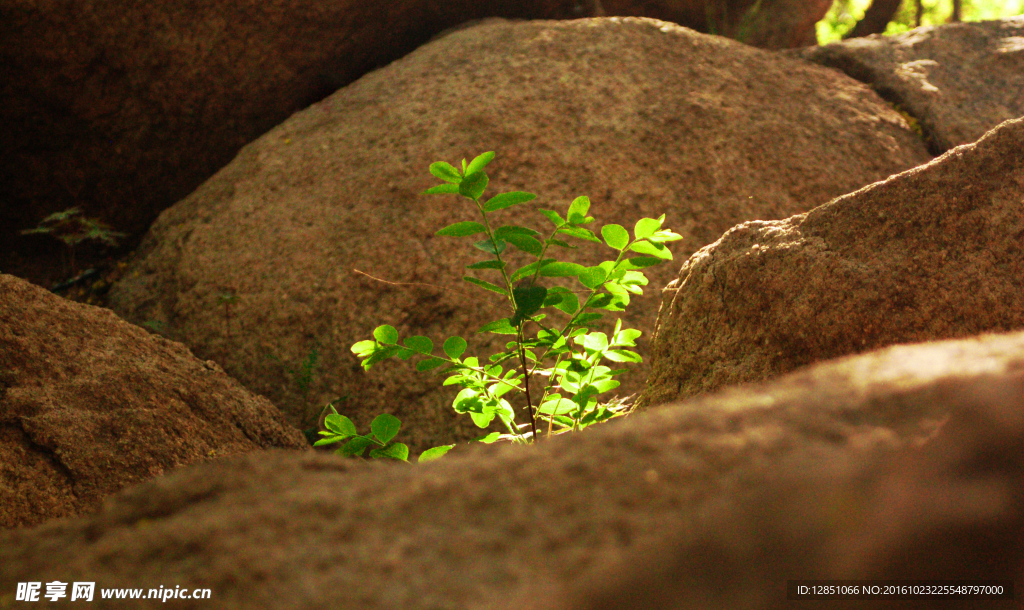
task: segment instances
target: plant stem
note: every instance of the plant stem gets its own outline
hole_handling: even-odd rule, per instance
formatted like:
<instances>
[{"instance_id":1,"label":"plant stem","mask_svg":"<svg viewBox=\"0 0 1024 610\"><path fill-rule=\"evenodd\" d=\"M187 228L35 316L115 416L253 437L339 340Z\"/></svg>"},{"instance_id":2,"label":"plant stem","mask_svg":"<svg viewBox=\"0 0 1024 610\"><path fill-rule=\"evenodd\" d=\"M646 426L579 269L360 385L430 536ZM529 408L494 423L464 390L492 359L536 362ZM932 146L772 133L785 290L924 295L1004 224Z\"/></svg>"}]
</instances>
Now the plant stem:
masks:
<instances>
[{"instance_id":1,"label":"plant stem","mask_svg":"<svg viewBox=\"0 0 1024 610\"><path fill-rule=\"evenodd\" d=\"M530 391L530 373L523 344L523 322L518 327L517 339L521 364L524 375L524 379L525 391L532 433L534 442L539 442L536 427L536 414L532 402Z\"/></svg>"}]
</instances>

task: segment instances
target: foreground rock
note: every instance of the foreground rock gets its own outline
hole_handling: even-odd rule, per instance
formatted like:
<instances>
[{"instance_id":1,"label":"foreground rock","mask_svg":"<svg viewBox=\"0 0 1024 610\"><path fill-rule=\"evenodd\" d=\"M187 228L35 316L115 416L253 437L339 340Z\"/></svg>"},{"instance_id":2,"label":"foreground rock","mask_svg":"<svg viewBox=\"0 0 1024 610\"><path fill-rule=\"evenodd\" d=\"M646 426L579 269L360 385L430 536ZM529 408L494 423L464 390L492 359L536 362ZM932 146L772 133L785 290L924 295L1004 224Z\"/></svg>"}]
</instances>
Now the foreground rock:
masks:
<instances>
[{"instance_id":1,"label":"foreground rock","mask_svg":"<svg viewBox=\"0 0 1024 610\"><path fill-rule=\"evenodd\" d=\"M152 335L117 318L107 310L72 303L10 275L0 276L0 528L33 525L52 518L90 512L106 497L128 485L149 479L185 464L272 447L301 449L307 446L301 434L283 422L278 410L264 398L252 394L224 374L216 364L195 359L184 346Z\"/></svg>"},{"instance_id":2,"label":"foreground rock","mask_svg":"<svg viewBox=\"0 0 1024 610\"><path fill-rule=\"evenodd\" d=\"M930 159L903 120L867 88L835 72L653 20L611 19L562 22L488 23L449 34L296 115L249 147L199 190L163 214L140 249L140 259L111 293L113 308L131 321L166 321L168 335L211 359L308 427L329 399L364 428L378 412L392 412L406 424L403 440L416 450L480 434L465 417L457 421L450 406L454 391L442 392L436 379L388 362L363 375L348 347L384 322L440 343L450 335L470 336L480 324L508 315L488 294L460 281L464 265L480 260L466 240L434 236L439 228L474 214L464 199L420 194L437 181L427 173L428 164L496 150L489 193L524 189L539 194L538 207L564 210L575 195L590 195L599 223L633 223L642 216L668 215L668 224L686 237L672 248L683 258L741 220L785 217ZM651 296L634 300L627 322L649 331L658 307L657 288L676 275L673 264L652 271ZM547 226L530 204L497 214L498 222ZM609 251L583 248L582 260L602 261ZM638 390L645 376L639 372L623 394ZM239 296L233 306L219 304L224 293Z\"/></svg>"},{"instance_id":3,"label":"foreground rock","mask_svg":"<svg viewBox=\"0 0 1024 610\"><path fill-rule=\"evenodd\" d=\"M1024 119L1006 122L974 144L956 148L937 160L783 221L741 223L687 261L676 280L666 288L651 356L652 375L641 402L647 405L665 403L740 382L765 380L807 364L898 343L961 337L988 331L1024 329L1024 151Z\"/></svg>"},{"instance_id":4,"label":"foreground rock","mask_svg":"<svg viewBox=\"0 0 1024 610\"><path fill-rule=\"evenodd\" d=\"M300 0L279 4L241 0L218 0L185 6L173 0L126 3L113 0L56 3L45 0L1 0L0 5L0 51L5 73L0 85L0 201L0 268L10 272L13 264L32 266L32 259L55 249L49 239L19 237L17 230L34 226L47 214L78 205L88 217L97 216L137 239L161 211L192 191L225 164L246 144L292 114L369 72L415 49L435 34L464 20L493 16L530 19L553 19L585 16L578 0L521 0L498 2L399 0L372 2ZM59 267L59 252L49 263Z\"/></svg>"},{"instance_id":5,"label":"foreground rock","mask_svg":"<svg viewBox=\"0 0 1024 610\"><path fill-rule=\"evenodd\" d=\"M753 602L777 596L784 581L768 582L767 554L797 574L849 577L910 572L918 559L936 551L932 577L971 577L987 568L990 579L1019 566L1019 536L999 536L1019 527L1024 355L1024 333L896 348L816 366L761 387L746 387L631 417L572 437L558 437L536 448L485 447L423 466L345 461L332 455L258 454L181 470L121 493L94 516L0 535L0 590L14 591L17 582L92 581L98 586L209 588L216 607L321 608L341 600L364 609L572 608L570 590L582 581L591 595L614 574L624 575L628 587L640 554L669 535L684 545L700 539L735 545L693 557L703 568L675 578L706 591L720 582L755 583ZM991 560L970 566L945 562L957 548L970 558L992 550ZM174 601L184 608L200 608L212 601ZM954 528L977 535L933 538ZM712 608L767 607L763 604L721 604ZM139 608L157 607L161 601L139 601ZM771 503L751 504L751 498L770 497ZM820 478L832 478L823 493Z\"/></svg>"},{"instance_id":6,"label":"foreground rock","mask_svg":"<svg viewBox=\"0 0 1024 610\"><path fill-rule=\"evenodd\" d=\"M996 21L951 24L934 27L923 27L895 36L875 36L804 49L795 53L814 62L838 69L859 80L869 84L882 96L900 106L917 120L933 154L940 154L953 147L975 141L999 123L1024 116L1024 15Z\"/></svg>"}]
</instances>

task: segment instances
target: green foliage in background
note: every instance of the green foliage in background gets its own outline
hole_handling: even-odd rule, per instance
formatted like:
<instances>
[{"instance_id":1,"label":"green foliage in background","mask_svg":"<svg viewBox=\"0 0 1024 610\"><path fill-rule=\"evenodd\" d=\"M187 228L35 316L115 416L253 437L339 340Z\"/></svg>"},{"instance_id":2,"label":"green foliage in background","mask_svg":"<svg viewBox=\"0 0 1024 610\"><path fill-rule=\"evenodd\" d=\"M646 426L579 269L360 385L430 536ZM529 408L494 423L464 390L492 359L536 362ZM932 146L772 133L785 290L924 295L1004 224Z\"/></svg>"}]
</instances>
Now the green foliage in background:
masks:
<instances>
[{"instance_id":1,"label":"green foliage in background","mask_svg":"<svg viewBox=\"0 0 1024 610\"><path fill-rule=\"evenodd\" d=\"M539 209L550 225L545 231L494 221L497 213L532 201L537 195L525 192L500 193L485 201L482 195L490 182L484 170L495 154L487 151L459 169L445 162L432 163L429 172L444 182L424 193L458 195L472 202L479 220L457 222L438 231L438 236L474 239L472 246L486 257L466 267L474 273L462 279L505 302L509 315L481 326L477 332L509 336L505 349L484 359L466 355L469 343L460 336L448 337L437 351L431 338L423 336L401 337L392 325L378 326L370 339L355 343L351 348L366 370L388 358L417 359L416 370L446 376L443 385L461 387L452 404L457 413L468 414L477 426L484 429L497 419L507 433L494 432L478 440L532 443L543 431L548 436L581 429L627 413L630 407L620 401L602 401L601 396L621 385L614 378L627 370L603 364L639 363L642 358L631 349L642 332L624 327L618 318L610 335L589 329L608 313L621 313L648 282L642 270L673 259L665 244L682 237L662 227L665 217L639 219L631 232L619 224L606 224L597 232L591 231L590 200L583 195L573 200L563 215L553 210ZM347 442L338 452L349 456L370 446L339 414L330 414L318 445ZM560 260L556 253L576 250L573 240L600 244L610 249L613 257L593 267ZM377 456L406 460L400 449L388 449L391 436L377 434ZM525 422L519 424L514 406L507 398L514 396L525 402ZM524 258L530 262L517 267L511 261ZM435 456L450 447L431 450Z\"/></svg>"},{"instance_id":2,"label":"green foliage in background","mask_svg":"<svg viewBox=\"0 0 1024 610\"><path fill-rule=\"evenodd\" d=\"M70 260L71 273L77 273L75 258L75 247L85 241L94 241L113 247L118 246L118 239L125 237L124 233L114 231L110 226L95 218L84 218L77 207L72 207L59 212L52 213L45 218L34 228L20 231L21 235L44 234L49 235L63 242L67 247Z\"/></svg>"},{"instance_id":3,"label":"green foliage in background","mask_svg":"<svg viewBox=\"0 0 1024 610\"><path fill-rule=\"evenodd\" d=\"M825 44L839 40L857 24L873 0L836 0L829 12L823 20L817 23L817 35L819 44ZM1024 0L963 0L963 21L989 20L1024 14ZM939 25L947 22L952 12L952 0L922 0L922 25ZM885 34L894 34L907 31L915 27L916 21L916 0L903 0L895 18L888 24Z\"/></svg>"}]
</instances>

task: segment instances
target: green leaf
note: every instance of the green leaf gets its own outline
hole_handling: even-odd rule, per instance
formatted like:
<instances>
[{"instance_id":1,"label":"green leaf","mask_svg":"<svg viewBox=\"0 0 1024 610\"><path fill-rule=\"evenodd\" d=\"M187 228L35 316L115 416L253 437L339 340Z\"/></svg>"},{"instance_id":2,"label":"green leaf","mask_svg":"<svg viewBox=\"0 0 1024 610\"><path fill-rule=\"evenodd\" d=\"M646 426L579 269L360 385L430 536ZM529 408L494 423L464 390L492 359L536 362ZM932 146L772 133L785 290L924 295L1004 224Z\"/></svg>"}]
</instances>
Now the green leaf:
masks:
<instances>
[{"instance_id":1,"label":"green leaf","mask_svg":"<svg viewBox=\"0 0 1024 610\"><path fill-rule=\"evenodd\" d=\"M430 173L437 178L449 183L457 184L462 180L462 176L457 169L446 162L441 161L430 164L429 168Z\"/></svg>"},{"instance_id":2,"label":"green leaf","mask_svg":"<svg viewBox=\"0 0 1024 610\"><path fill-rule=\"evenodd\" d=\"M453 402L453 408L457 413L476 412L483 412L484 402L479 395L479 391L475 388L465 388L459 392Z\"/></svg>"},{"instance_id":3,"label":"green leaf","mask_svg":"<svg viewBox=\"0 0 1024 610\"><path fill-rule=\"evenodd\" d=\"M643 254L644 254L667 260L672 260L672 253L665 245L652 243L647 241L634 242L630 247L630 250Z\"/></svg>"},{"instance_id":4,"label":"green leaf","mask_svg":"<svg viewBox=\"0 0 1024 610\"><path fill-rule=\"evenodd\" d=\"M599 313L595 312L589 312L579 315L576 319L576 325L584 325L602 318L604 314Z\"/></svg>"},{"instance_id":5,"label":"green leaf","mask_svg":"<svg viewBox=\"0 0 1024 610\"><path fill-rule=\"evenodd\" d=\"M546 258L529 264L515 271L510 278L510 281L514 283L526 277L535 273L537 269L552 263L556 262L556 259L550 258Z\"/></svg>"},{"instance_id":6,"label":"green leaf","mask_svg":"<svg viewBox=\"0 0 1024 610\"><path fill-rule=\"evenodd\" d=\"M480 442L486 444L491 444L499 440L500 440L501 434L498 432L492 432L487 435L481 438L475 439L476 442Z\"/></svg>"},{"instance_id":7,"label":"green leaf","mask_svg":"<svg viewBox=\"0 0 1024 610\"><path fill-rule=\"evenodd\" d=\"M614 337L614 345L619 346L635 346L635 340L643 334L640 330L626 328L616 333Z\"/></svg>"},{"instance_id":8,"label":"green leaf","mask_svg":"<svg viewBox=\"0 0 1024 610\"><path fill-rule=\"evenodd\" d=\"M552 210L547 210L541 209L540 212L544 214L555 227L560 227L566 224L566 221L556 212Z\"/></svg>"},{"instance_id":9,"label":"green leaf","mask_svg":"<svg viewBox=\"0 0 1024 610\"><path fill-rule=\"evenodd\" d=\"M538 410L539 413L547 415L554 415L570 413L575 410L576 406L571 400L560 396L554 399L549 400L541 404Z\"/></svg>"},{"instance_id":10,"label":"green leaf","mask_svg":"<svg viewBox=\"0 0 1024 610\"><path fill-rule=\"evenodd\" d=\"M474 158L470 163L464 172L469 175L480 171L495 158L495 154L492 150L481 154Z\"/></svg>"},{"instance_id":11,"label":"green leaf","mask_svg":"<svg viewBox=\"0 0 1024 610\"><path fill-rule=\"evenodd\" d=\"M467 174L459 185L459 192L464 196L477 201L482 195L486 188L488 183L488 178L486 174L480 170L476 172Z\"/></svg>"},{"instance_id":12,"label":"green leaf","mask_svg":"<svg viewBox=\"0 0 1024 610\"><path fill-rule=\"evenodd\" d=\"M579 275L578 278L581 283L588 288L594 289L601 285L605 280L607 276L606 270L599 266L585 268Z\"/></svg>"},{"instance_id":13,"label":"green leaf","mask_svg":"<svg viewBox=\"0 0 1024 610\"><path fill-rule=\"evenodd\" d=\"M467 269L479 270L480 269L501 269L505 267L505 262L492 259L471 264L466 266Z\"/></svg>"},{"instance_id":14,"label":"green leaf","mask_svg":"<svg viewBox=\"0 0 1024 610\"><path fill-rule=\"evenodd\" d=\"M589 210L591 204L589 198L585 196L579 196L573 200L568 209L567 220L574 224L583 224Z\"/></svg>"},{"instance_id":15,"label":"green leaf","mask_svg":"<svg viewBox=\"0 0 1024 610\"><path fill-rule=\"evenodd\" d=\"M459 192L458 185L452 184L442 184L430 188L422 192L422 194L458 194Z\"/></svg>"},{"instance_id":16,"label":"green leaf","mask_svg":"<svg viewBox=\"0 0 1024 610\"><path fill-rule=\"evenodd\" d=\"M486 232L486 227L481 223L469 221L465 221L452 224L436 232L436 235L443 236L454 236L458 237L471 235Z\"/></svg>"},{"instance_id":17,"label":"green leaf","mask_svg":"<svg viewBox=\"0 0 1024 610\"><path fill-rule=\"evenodd\" d=\"M621 251L629 244L629 237L628 233L622 226L615 224L611 224L602 226L601 233L603 238L608 246L616 250Z\"/></svg>"},{"instance_id":18,"label":"green leaf","mask_svg":"<svg viewBox=\"0 0 1024 610\"><path fill-rule=\"evenodd\" d=\"M416 364L416 371L423 372L434 369L446 363L446 361L440 358L435 357L422 360Z\"/></svg>"},{"instance_id":19,"label":"green leaf","mask_svg":"<svg viewBox=\"0 0 1024 610\"><path fill-rule=\"evenodd\" d=\"M583 266L575 263L559 262L555 262L544 266L540 270L539 275L545 277L576 277L586 269Z\"/></svg>"},{"instance_id":20,"label":"green leaf","mask_svg":"<svg viewBox=\"0 0 1024 610\"><path fill-rule=\"evenodd\" d=\"M533 256L539 257L542 253L543 247L541 243L533 237L523 235L513 234L505 237L504 239L519 249Z\"/></svg>"},{"instance_id":21,"label":"green leaf","mask_svg":"<svg viewBox=\"0 0 1024 610\"><path fill-rule=\"evenodd\" d=\"M467 350L467 342L462 338L458 336L451 336L443 343L443 350L448 357L452 359L458 359Z\"/></svg>"},{"instance_id":22,"label":"green leaf","mask_svg":"<svg viewBox=\"0 0 1024 610\"><path fill-rule=\"evenodd\" d=\"M576 294L563 287L556 287L549 289L544 302L543 307L547 307L552 306L570 315L574 314L579 308L579 302Z\"/></svg>"},{"instance_id":23,"label":"green leaf","mask_svg":"<svg viewBox=\"0 0 1024 610\"><path fill-rule=\"evenodd\" d=\"M529 228L516 225L503 225L494 231L493 235L499 239L503 239L509 235L524 235L533 237L539 235L539 232Z\"/></svg>"},{"instance_id":24,"label":"green leaf","mask_svg":"<svg viewBox=\"0 0 1024 610\"><path fill-rule=\"evenodd\" d=\"M396 329L389 325L381 325L374 330L373 335L378 342L386 344L396 344L398 339L398 334Z\"/></svg>"},{"instance_id":25,"label":"green leaf","mask_svg":"<svg viewBox=\"0 0 1024 610\"><path fill-rule=\"evenodd\" d=\"M376 459L383 458L393 459L403 461L407 461L409 450L405 444L401 443L394 443L381 448L371 450L369 456Z\"/></svg>"},{"instance_id":26,"label":"green leaf","mask_svg":"<svg viewBox=\"0 0 1024 610\"><path fill-rule=\"evenodd\" d=\"M400 354L406 349L396 345L389 345L378 349L361 363L363 368L367 370L377 363Z\"/></svg>"},{"instance_id":27,"label":"green leaf","mask_svg":"<svg viewBox=\"0 0 1024 610\"><path fill-rule=\"evenodd\" d=\"M387 443L396 435L400 428L400 420L392 415L388 414L379 414L371 423L371 431L377 439L383 443Z\"/></svg>"},{"instance_id":28,"label":"green leaf","mask_svg":"<svg viewBox=\"0 0 1024 610\"><path fill-rule=\"evenodd\" d=\"M325 418L325 427L330 431L340 436L347 437L357 435L357 430L353 422L347 416L331 414Z\"/></svg>"},{"instance_id":29,"label":"green leaf","mask_svg":"<svg viewBox=\"0 0 1024 610\"><path fill-rule=\"evenodd\" d=\"M642 358L636 353L628 350L620 349L614 349L604 352L604 357L614 362L629 362L638 363L642 362Z\"/></svg>"},{"instance_id":30,"label":"green leaf","mask_svg":"<svg viewBox=\"0 0 1024 610\"><path fill-rule=\"evenodd\" d=\"M578 249L578 246L572 245L564 241L552 238L546 239L546 243L557 246L570 249Z\"/></svg>"},{"instance_id":31,"label":"green leaf","mask_svg":"<svg viewBox=\"0 0 1024 610\"><path fill-rule=\"evenodd\" d=\"M647 218L643 218L637 222L634 229L634 234L637 240L644 239L653 235L661 228L662 220Z\"/></svg>"},{"instance_id":32,"label":"green leaf","mask_svg":"<svg viewBox=\"0 0 1024 610\"><path fill-rule=\"evenodd\" d=\"M375 351L377 346L377 342L372 340L363 340L352 345L351 350L356 355L361 358L367 357Z\"/></svg>"},{"instance_id":33,"label":"green leaf","mask_svg":"<svg viewBox=\"0 0 1024 610\"><path fill-rule=\"evenodd\" d=\"M420 454L417 461L421 463L439 459L452 449L456 445L443 445L429 449Z\"/></svg>"},{"instance_id":34,"label":"green leaf","mask_svg":"<svg viewBox=\"0 0 1024 610\"><path fill-rule=\"evenodd\" d=\"M489 332L497 334L517 334L517 329L510 324L509 318L505 318L486 324L477 331L479 333Z\"/></svg>"},{"instance_id":35,"label":"green leaf","mask_svg":"<svg viewBox=\"0 0 1024 610\"><path fill-rule=\"evenodd\" d=\"M502 253L506 247L506 242L502 240L497 240L494 242L489 239L478 241L473 246L483 251L496 256Z\"/></svg>"},{"instance_id":36,"label":"green leaf","mask_svg":"<svg viewBox=\"0 0 1024 610\"><path fill-rule=\"evenodd\" d=\"M507 296L508 292L504 289L496 285L489 282L468 276L464 276L463 280L493 292Z\"/></svg>"},{"instance_id":37,"label":"green leaf","mask_svg":"<svg viewBox=\"0 0 1024 610\"><path fill-rule=\"evenodd\" d=\"M347 456L361 456L364 451L369 447L375 444L372 439L364 436L356 436L337 451L342 455Z\"/></svg>"},{"instance_id":38,"label":"green leaf","mask_svg":"<svg viewBox=\"0 0 1024 610\"><path fill-rule=\"evenodd\" d=\"M485 212L491 212L528 202L536 198L535 194L519 191L499 194L493 197L485 203L483 207Z\"/></svg>"},{"instance_id":39,"label":"green leaf","mask_svg":"<svg viewBox=\"0 0 1024 610\"><path fill-rule=\"evenodd\" d=\"M590 230L578 227L572 227L566 226L558 229L558 232L566 234L576 238L594 242L601 243L601 240Z\"/></svg>"},{"instance_id":40,"label":"green leaf","mask_svg":"<svg viewBox=\"0 0 1024 610\"><path fill-rule=\"evenodd\" d=\"M575 339L577 344L582 344L584 348L588 350L599 351L606 349L608 346L608 337L603 333L597 332L595 333L590 333L580 338Z\"/></svg>"},{"instance_id":41,"label":"green leaf","mask_svg":"<svg viewBox=\"0 0 1024 610\"><path fill-rule=\"evenodd\" d=\"M478 412L472 411L469 413L473 422L480 428L487 428L495 416L495 412Z\"/></svg>"},{"instance_id":42,"label":"green leaf","mask_svg":"<svg viewBox=\"0 0 1024 610\"><path fill-rule=\"evenodd\" d=\"M661 243L681 240L683 237L679 234L673 232L669 230L659 230L654 235L649 237L649 241L657 243Z\"/></svg>"},{"instance_id":43,"label":"green leaf","mask_svg":"<svg viewBox=\"0 0 1024 610\"><path fill-rule=\"evenodd\" d=\"M529 286L527 287L518 287L513 289L513 295L516 305L516 310L510 321L510 325L517 326L523 321L531 316L541 308L548 290L542 286Z\"/></svg>"},{"instance_id":44,"label":"green leaf","mask_svg":"<svg viewBox=\"0 0 1024 610\"><path fill-rule=\"evenodd\" d=\"M433 344L429 338L424 336L414 336L405 339L403 344L417 353L429 355L432 352Z\"/></svg>"},{"instance_id":45,"label":"green leaf","mask_svg":"<svg viewBox=\"0 0 1024 610\"><path fill-rule=\"evenodd\" d=\"M348 436L333 435L326 438L320 439L313 444L314 447L319 446L323 446L340 442L348 438ZM325 434L323 431L321 434Z\"/></svg>"},{"instance_id":46,"label":"green leaf","mask_svg":"<svg viewBox=\"0 0 1024 610\"><path fill-rule=\"evenodd\" d=\"M635 257L627 259L632 269L640 269L660 264L666 261L662 259L653 257Z\"/></svg>"}]
</instances>

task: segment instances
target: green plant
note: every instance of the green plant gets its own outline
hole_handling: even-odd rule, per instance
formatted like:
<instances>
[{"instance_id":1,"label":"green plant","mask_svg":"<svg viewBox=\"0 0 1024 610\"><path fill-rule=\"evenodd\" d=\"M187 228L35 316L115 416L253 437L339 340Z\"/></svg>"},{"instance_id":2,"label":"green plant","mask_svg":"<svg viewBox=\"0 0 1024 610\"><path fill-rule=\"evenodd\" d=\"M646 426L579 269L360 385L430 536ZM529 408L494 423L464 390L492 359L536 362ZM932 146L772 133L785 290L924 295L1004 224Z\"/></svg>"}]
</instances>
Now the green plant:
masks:
<instances>
[{"instance_id":1,"label":"green plant","mask_svg":"<svg viewBox=\"0 0 1024 610\"><path fill-rule=\"evenodd\" d=\"M241 299L238 295L231 292L226 292L218 295L218 305L222 305L224 308L224 314L226 334L228 339L231 340L230 322L231 314L231 307Z\"/></svg>"},{"instance_id":2,"label":"green plant","mask_svg":"<svg viewBox=\"0 0 1024 610\"><path fill-rule=\"evenodd\" d=\"M75 258L75 247L82 242L88 240L98 241L112 247L117 247L119 238L124 238L125 234L114 231L110 226L95 218L83 218L78 207L72 207L59 212L52 213L45 218L34 228L20 231L21 235L42 234L48 234L64 242L68 249L69 260L72 273L77 273Z\"/></svg>"},{"instance_id":3,"label":"green plant","mask_svg":"<svg viewBox=\"0 0 1024 610\"><path fill-rule=\"evenodd\" d=\"M342 455L361 457L364 452L372 447L369 454L370 458L386 458L407 461L409 452L407 445L392 440L400 429L400 419L388 414L378 415L371 423L371 435L359 435L353 422L348 418L338 414L333 405L329 404L326 409L329 413L325 419L326 430L319 433L325 437L313 444L319 446L347 441L337 452ZM449 451L455 445L447 445L432 448L422 453L418 458L418 462L426 462L439 458Z\"/></svg>"},{"instance_id":4,"label":"green plant","mask_svg":"<svg viewBox=\"0 0 1024 610\"><path fill-rule=\"evenodd\" d=\"M483 169L495 156L487 151L459 169L443 161L430 164L430 173L445 183L426 190L424 194L458 194L472 201L480 220L458 222L438 230L438 236L463 237L484 235L472 245L488 257L466 267L472 271L490 273L497 284L469 274L462 279L488 292L502 295L510 315L482 326L478 332L513 336L505 350L490 356L484 364L476 357L463 357L469 343L459 335L445 339L440 353L435 353L432 340L423 336L408 337L400 343L397 329L386 324L375 328L372 339L357 342L351 348L366 370L386 359L419 357L417 371L435 371L447 377L443 384L462 387L452 403L456 413L468 413L477 427L488 427L496 416L508 434L492 433L478 440L489 443L499 439L526 444L538 438L538 421L547 426L547 436L584 428L630 411L625 402L599 402L599 396L621 385L614 377L626 371L602 365L604 359L616 363L638 363L642 358L630 349L642 332L624 327L618 319L610 336L589 329L608 312L624 312L632 294L640 294L648 281L641 270L673 259L665 244L682 237L662 227L665 217L639 219L631 237L625 228L616 224L603 225L599 236L586 227L596 220L588 215L591 201L582 195L570 203L565 218L554 210L539 210L553 226L547 234L515 224L495 226L492 214L536 199L533 193L509 192L481 200L489 180ZM557 260L552 251L576 249L566 238L606 245L617 254L615 258L590 267ZM504 397L510 393L523 397L527 421L519 425L513 405ZM510 246L532 261L513 269ZM342 441L329 431L319 434ZM541 285L542 278L554 285Z\"/></svg>"}]
</instances>

